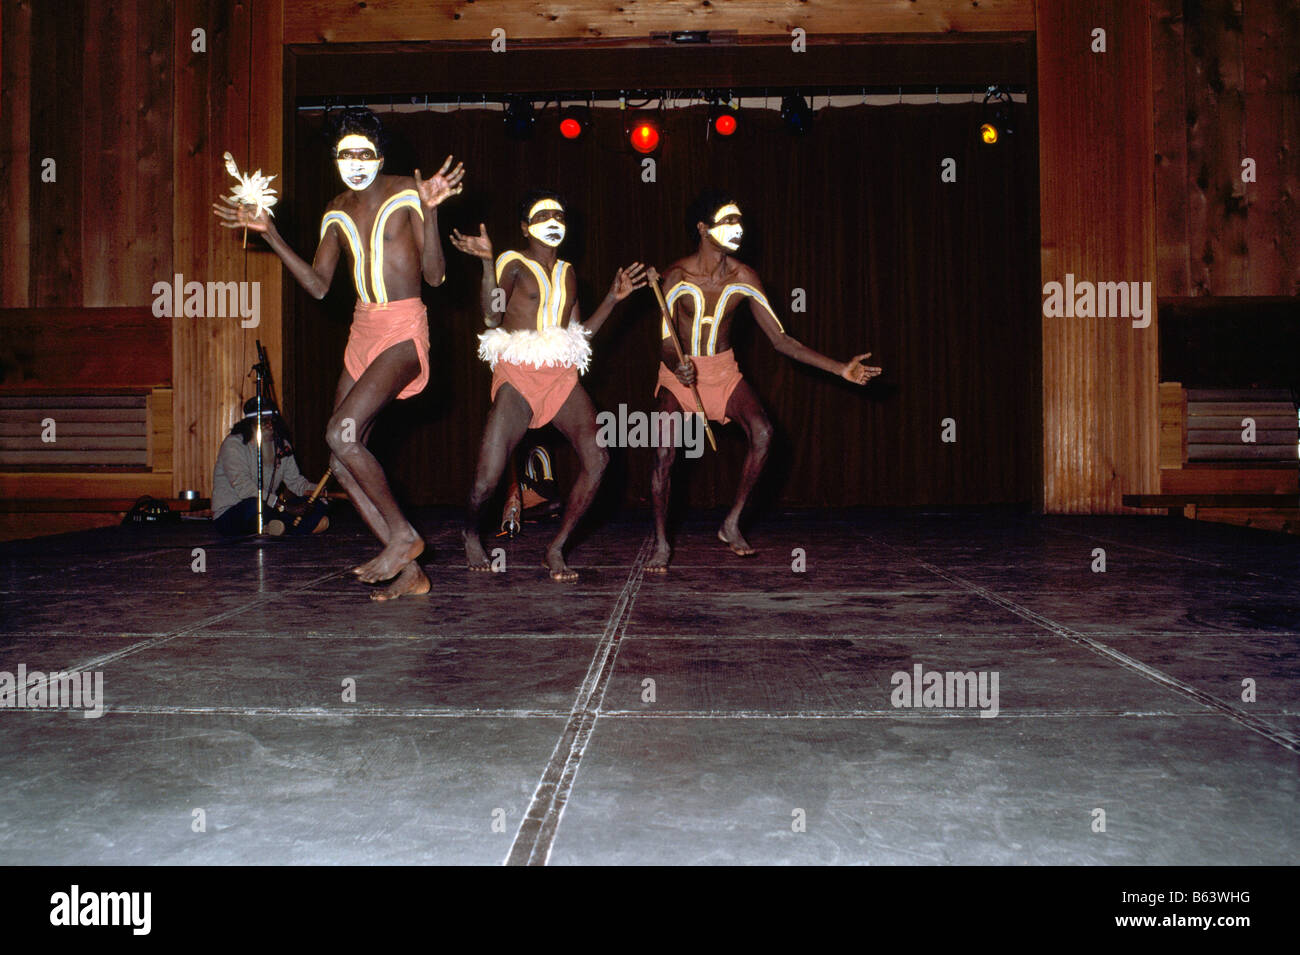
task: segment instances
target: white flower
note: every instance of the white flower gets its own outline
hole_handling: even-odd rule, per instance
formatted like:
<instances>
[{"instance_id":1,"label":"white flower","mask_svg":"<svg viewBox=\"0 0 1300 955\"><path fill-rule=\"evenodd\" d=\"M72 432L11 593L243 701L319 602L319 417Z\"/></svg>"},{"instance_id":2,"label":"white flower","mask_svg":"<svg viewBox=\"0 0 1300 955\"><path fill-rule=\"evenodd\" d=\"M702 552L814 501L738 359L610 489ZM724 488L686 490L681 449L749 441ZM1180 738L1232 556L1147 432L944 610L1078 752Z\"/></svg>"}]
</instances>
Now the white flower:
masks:
<instances>
[{"instance_id":1,"label":"white flower","mask_svg":"<svg viewBox=\"0 0 1300 955\"><path fill-rule=\"evenodd\" d=\"M250 175L241 174L230 152L224 152L225 168L239 183L228 197L223 197L224 201L234 206L249 205L257 207L255 214L259 214L264 210L270 215L274 215L272 208L278 200L275 190L269 187L269 183L277 176L263 176L260 169Z\"/></svg>"}]
</instances>

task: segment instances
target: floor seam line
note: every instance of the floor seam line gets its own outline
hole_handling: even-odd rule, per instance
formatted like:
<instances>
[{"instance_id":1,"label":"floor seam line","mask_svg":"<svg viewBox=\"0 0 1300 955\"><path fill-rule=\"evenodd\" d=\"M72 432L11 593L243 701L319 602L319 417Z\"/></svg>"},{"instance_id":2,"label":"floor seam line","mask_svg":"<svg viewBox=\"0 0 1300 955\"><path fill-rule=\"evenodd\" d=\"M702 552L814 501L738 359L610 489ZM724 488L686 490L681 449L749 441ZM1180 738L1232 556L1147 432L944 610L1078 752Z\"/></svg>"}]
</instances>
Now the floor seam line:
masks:
<instances>
[{"instance_id":1,"label":"floor seam line","mask_svg":"<svg viewBox=\"0 0 1300 955\"><path fill-rule=\"evenodd\" d=\"M1277 728L1251 714L1223 702L1199 689L1094 639L1087 635L1067 627L992 591L958 577L915 557L908 558L936 575L962 586L975 595L998 605L1077 645L1081 646L1165 688L1191 698L1202 705L1216 711L1272 742L1293 752L1300 753L1300 737Z\"/></svg>"},{"instance_id":2,"label":"floor seam line","mask_svg":"<svg viewBox=\"0 0 1300 955\"><path fill-rule=\"evenodd\" d=\"M654 538L647 536L638 552L623 588L616 601L572 708L566 725L543 772L503 865L544 865L548 862L551 848L582 758L598 717L598 712L612 669L612 663L642 580Z\"/></svg>"},{"instance_id":3,"label":"floor seam line","mask_svg":"<svg viewBox=\"0 0 1300 955\"><path fill-rule=\"evenodd\" d=\"M301 587L262 597L222 613L205 618L197 623L166 634L144 640L110 653L96 657L72 667L56 672L79 673L99 669L139 652L160 646L185 635L232 617L309 588L319 582L343 575L347 571L339 571L317 578Z\"/></svg>"}]
</instances>

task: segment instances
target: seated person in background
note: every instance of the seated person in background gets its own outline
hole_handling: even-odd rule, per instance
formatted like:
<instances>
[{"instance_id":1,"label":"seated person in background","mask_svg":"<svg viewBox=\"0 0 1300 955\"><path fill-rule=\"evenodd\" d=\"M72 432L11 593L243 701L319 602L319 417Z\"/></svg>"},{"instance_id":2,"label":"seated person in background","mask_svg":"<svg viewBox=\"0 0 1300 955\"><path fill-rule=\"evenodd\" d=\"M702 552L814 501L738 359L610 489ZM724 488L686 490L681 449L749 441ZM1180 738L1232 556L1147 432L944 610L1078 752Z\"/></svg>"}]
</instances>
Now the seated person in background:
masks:
<instances>
[{"instance_id":1,"label":"seated person in background","mask_svg":"<svg viewBox=\"0 0 1300 955\"><path fill-rule=\"evenodd\" d=\"M314 490L312 483L301 474L288 439L287 431L273 403L263 398L261 423L264 503L263 516L265 533L276 535L289 531L294 534L320 533L328 528L327 503L322 496L308 509L289 505L276 495L282 483L290 493L305 498ZM256 398L251 398L244 404L244 418L234 425L220 447L214 472L212 504L215 525L223 535L234 536L257 533L257 443L255 439ZM299 512L303 517L297 528L291 525Z\"/></svg>"}]
</instances>

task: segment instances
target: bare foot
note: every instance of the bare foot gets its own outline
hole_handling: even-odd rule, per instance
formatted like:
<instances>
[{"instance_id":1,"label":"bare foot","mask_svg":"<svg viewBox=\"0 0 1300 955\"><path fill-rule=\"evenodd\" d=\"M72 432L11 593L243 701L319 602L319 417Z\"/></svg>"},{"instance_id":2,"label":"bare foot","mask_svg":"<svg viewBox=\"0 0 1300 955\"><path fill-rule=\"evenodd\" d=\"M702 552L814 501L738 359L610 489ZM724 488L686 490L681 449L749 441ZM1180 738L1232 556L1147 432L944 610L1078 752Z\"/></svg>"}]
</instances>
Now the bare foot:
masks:
<instances>
[{"instance_id":1,"label":"bare foot","mask_svg":"<svg viewBox=\"0 0 1300 955\"><path fill-rule=\"evenodd\" d=\"M578 579L578 573L570 568L565 561L561 550L557 548L552 548L547 551L544 568L548 570L552 579L558 582L570 582Z\"/></svg>"},{"instance_id":2,"label":"bare foot","mask_svg":"<svg viewBox=\"0 0 1300 955\"><path fill-rule=\"evenodd\" d=\"M386 588L372 592L369 598L374 601L388 601L404 596L415 596L428 594L431 588L431 583L428 577L413 560L405 566L394 581Z\"/></svg>"},{"instance_id":3,"label":"bare foot","mask_svg":"<svg viewBox=\"0 0 1300 955\"><path fill-rule=\"evenodd\" d=\"M471 534L463 530L462 535L465 548L468 569L475 571L491 571L491 566L477 533Z\"/></svg>"},{"instance_id":4,"label":"bare foot","mask_svg":"<svg viewBox=\"0 0 1300 955\"><path fill-rule=\"evenodd\" d=\"M380 555L365 565L362 572L357 575L364 583L375 583L395 578L403 568L414 560L424 549L424 540L412 532L410 536L394 537Z\"/></svg>"},{"instance_id":5,"label":"bare foot","mask_svg":"<svg viewBox=\"0 0 1300 955\"><path fill-rule=\"evenodd\" d=\"M720 540L731 548L733 552L739 556L750 556L756 553L755 549L742 537L738 525L728 522L723 525L717 535Z\"/></svg>"},{"instance_id":6,"label":"bare foot","mask_svg":"<svg viewBox=\"0 0 1300 955\"><path fill-rule=\"evenodd\" d=\"M646 572L666 575L671 555L671 549L667 541L660 541L645 568Z\"/></svg>"}]
</instances>

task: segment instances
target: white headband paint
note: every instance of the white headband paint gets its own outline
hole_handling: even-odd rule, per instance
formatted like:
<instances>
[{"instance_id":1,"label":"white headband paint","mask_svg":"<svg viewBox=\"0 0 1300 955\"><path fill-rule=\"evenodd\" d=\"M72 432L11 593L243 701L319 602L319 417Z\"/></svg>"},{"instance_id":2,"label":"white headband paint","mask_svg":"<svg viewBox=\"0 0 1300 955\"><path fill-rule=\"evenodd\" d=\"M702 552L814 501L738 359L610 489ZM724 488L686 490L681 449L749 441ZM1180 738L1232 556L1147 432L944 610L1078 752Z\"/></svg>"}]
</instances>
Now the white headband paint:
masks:
<instances>
[{"instance_id":1,"label":"white headband paint","mask_svg":"<svg viewBox=\"0 0 1300 955\"><path fill-rule=\"evenodd\" d=\"M558 201L548 198L539 199L529 210L528 215L529 220L540 211L556 211L563 212L563 207Z\"/></svg>"},{"instance_id":2,"label":"white headband paint","mask_svg":"<svg viewBox=\"0 0 1300 955\"><path fill-rule=\"evenodd\" d=\"M716 223L730 215L741 215L740 211L735 204L727 204L718 209L714 216L712 221Z\"/></svg>"},{"instance_id":3,"label":"white headband paint","mask_svg":"<svg viewBox=\"0 0 1300 955\"><path fill-rule=\"evenodd\" d=\"M366 137L358 134L348 134L340 139L336 147L336 155L344 150L357 149L369 149L379 156L379 151L375 143Z\"/></svg>"}]
</instances>

